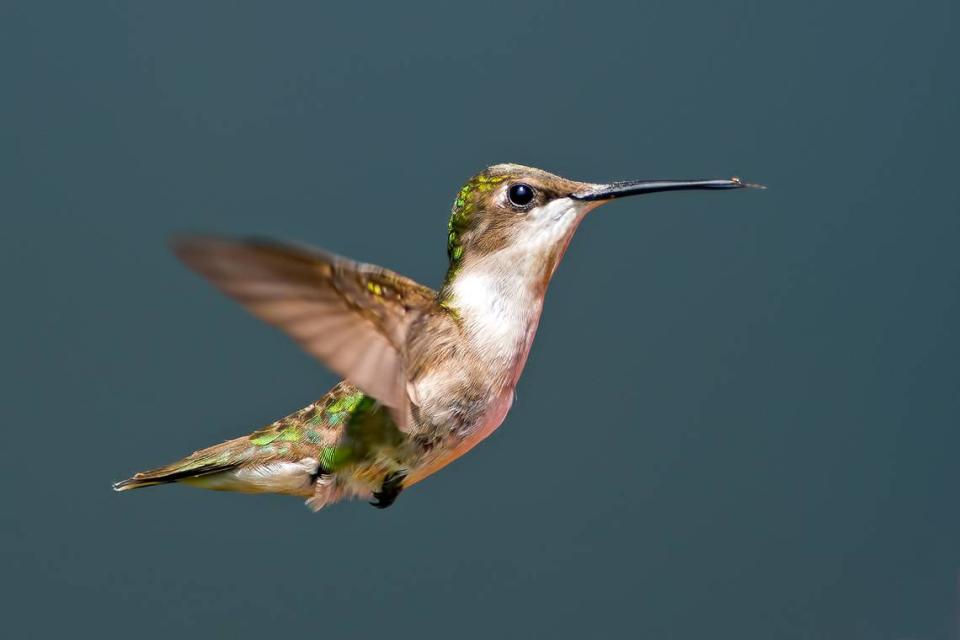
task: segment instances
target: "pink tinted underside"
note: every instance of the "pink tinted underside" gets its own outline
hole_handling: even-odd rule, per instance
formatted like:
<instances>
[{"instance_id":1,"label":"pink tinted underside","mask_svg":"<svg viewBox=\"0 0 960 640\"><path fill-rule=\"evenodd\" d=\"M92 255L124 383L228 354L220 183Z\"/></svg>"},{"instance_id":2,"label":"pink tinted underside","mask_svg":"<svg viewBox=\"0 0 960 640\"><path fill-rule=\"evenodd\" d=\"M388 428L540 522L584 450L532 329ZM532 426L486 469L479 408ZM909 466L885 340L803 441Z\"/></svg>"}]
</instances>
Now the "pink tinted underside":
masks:
<instances>
[{"instance_id":1,"label":"pink tinted underside","mask_svg":"<svg viewBox=\"0 0 960 640\"><path fill-rule=\"evenodd\" d=\"M490 407L482 423L472 432L454 449L410 474L403 486L410 486L441 469L466 453L483 440L493 433L503 422L513 403L515 385L525 365L539 321L539 311L528 329L524 347L518 355L510 377L511 383L503 390L498 398Z\"/></svg>"}]
</instances>

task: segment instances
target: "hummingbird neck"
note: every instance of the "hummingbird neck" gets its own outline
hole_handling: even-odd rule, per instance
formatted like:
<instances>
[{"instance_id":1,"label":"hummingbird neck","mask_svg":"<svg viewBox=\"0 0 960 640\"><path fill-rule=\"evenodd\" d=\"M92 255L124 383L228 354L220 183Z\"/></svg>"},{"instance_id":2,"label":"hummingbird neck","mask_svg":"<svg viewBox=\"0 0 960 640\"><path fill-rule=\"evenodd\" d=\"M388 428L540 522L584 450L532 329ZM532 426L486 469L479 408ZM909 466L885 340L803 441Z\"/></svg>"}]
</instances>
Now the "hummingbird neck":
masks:
<instances>
[{"instance_id":1,"label":"hummingbird neck","mask_svg":"<svg viewBox=\"0 0 960 640\"><path fill-rule=\"evenodd\" d=\"M469 350L490 370L491 380L499 379L508 384L515 382L526 359L541 313L545 286L541 286L542 277L533 275L523 269L512 271L505 268L513 262L504 256L493 257L474 263L469 262L458 268L441 291L441 305L455 316L462 328Z\"/></svg>"},{"instance_id":2,"label":"hummingbird neck","mask_svg":"<svg viewBox=\"0 0 960 640\"><path fill-rule=\"evenodd\" d=\"M504 375L503 382L514 385L524 365L539 322L547 286L569 240L569 235L564 241L546 251L533 250L529 247L513 245L482 256L475 256L468 251L461 262L451 263L446 282L440 292L440 304L457 318L474 353L485 361L497 375Z\"/></svg>"},{"instance_id":3,"label":"hummingbird neck","mask_svg":"<svg viewBox=\"0 0 960 640\"><path fill-rule=\"evenodd\" d=\"M457 252L450 252L450 266L439 299L440 304L457 317L465 331L465 336L478 357L493 364L500 372L511 372L512 379L519 375L535 334L548 284L577 227L588 209L564 198L556 200L504 229L491 224L466 236L457 235Z\"/></svg>"}]
</instances>

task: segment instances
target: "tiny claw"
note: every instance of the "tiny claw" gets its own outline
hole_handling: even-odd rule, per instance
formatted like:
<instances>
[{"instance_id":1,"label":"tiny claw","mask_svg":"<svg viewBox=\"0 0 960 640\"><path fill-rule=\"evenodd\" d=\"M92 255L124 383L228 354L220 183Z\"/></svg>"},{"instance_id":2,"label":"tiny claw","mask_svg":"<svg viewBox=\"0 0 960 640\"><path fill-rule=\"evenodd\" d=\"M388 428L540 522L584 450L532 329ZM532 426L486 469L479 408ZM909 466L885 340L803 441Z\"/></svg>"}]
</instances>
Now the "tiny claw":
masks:
<instances>
[{"instance_id":1,"label":"tiny claw","mask_svg":"<svg viewBox=\"0 0 960 640\"><path fill-rule=\"evenodd\" d=\"M403 489L403 481L406 477L406 473L400 472L394 472L389 474L385 477L380 490L372 493L376 501L368 503L372 506L379 509L385 509L393 504Z\"/></svg>"}]
</instances>

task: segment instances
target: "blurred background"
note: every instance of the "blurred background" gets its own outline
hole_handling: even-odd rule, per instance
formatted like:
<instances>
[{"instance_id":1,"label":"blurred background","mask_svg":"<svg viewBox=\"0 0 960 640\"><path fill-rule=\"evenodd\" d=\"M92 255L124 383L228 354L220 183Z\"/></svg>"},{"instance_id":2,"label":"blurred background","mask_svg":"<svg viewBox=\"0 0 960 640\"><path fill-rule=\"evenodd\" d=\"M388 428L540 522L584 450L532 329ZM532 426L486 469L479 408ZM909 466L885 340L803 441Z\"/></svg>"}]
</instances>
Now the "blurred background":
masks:
<instances>
[{"instance_id":1,"label":"blurred background","mask_svg":"<svg viewBox=\"0 0 960 640\"><path fill-rule=\"evenodd\" d=\"M11 637L49 637L88 630L104 637L548 637L934 639L958 637L960 375L960 199L957 171L960 42L957 3L703 1L452 3L8 2L0 3L0 174L3 388L5 505L0 514L2 625ZM469 455L403 495L387 512L348 502L313 515L297 499L212 493L177 486L116 496L109 483L221 440L245 434L318 398L336 381L329 371L179 265L164 246L172 231L194 230L295 239L389 267L435 287L443 279L449 206L462 181L488 164L510 161L533 165L579 180L741 177L770 185L766 192L660 194L611 204L586 220L556 275L516 404L503 427Z\"/></svg>"}]
</instances>

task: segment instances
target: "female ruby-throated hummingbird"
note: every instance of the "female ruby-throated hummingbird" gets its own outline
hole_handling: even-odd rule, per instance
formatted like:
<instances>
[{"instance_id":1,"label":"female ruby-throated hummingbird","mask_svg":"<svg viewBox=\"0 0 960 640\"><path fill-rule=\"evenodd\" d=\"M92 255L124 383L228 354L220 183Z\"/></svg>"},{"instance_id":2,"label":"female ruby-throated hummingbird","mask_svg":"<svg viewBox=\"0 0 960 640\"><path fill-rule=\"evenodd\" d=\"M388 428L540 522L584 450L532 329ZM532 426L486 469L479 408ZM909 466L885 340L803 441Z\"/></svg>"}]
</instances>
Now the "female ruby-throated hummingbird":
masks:
<instances>
[{"instance_id":1,"label":"female ruby-throated hummingbird","mask_svg":"<svg viewBox=\"0 0 960 640\"><path fill-rule=\"evenodd\" d=\"M536 169L513 164L493 165L468 181L456 195L448 228L449 269L439 293L385 269L314 250L268 242L189 237L175 240L172 247L180 259L259 317L283 330L345 380L316 402L251 434L198 451L175 463L138 474L113 486L117 491L176 482L218 490L303 496L314 511L346 497L364 497L381 509L392 504L401 491L446 466L492 433L506 418L537 327L547 286L579 223L589 211L614 198L662 191L700 189L734 189L749 186L738 179L695 181L648 180L594 184L573 181Z\"/></svg>"}]
</instances>

